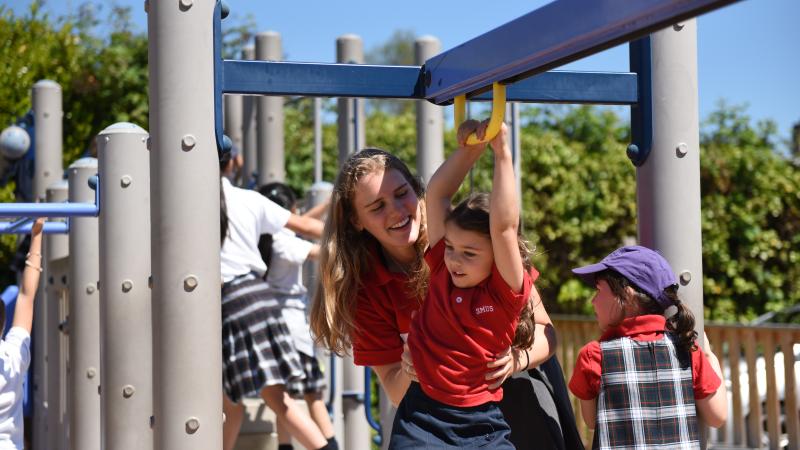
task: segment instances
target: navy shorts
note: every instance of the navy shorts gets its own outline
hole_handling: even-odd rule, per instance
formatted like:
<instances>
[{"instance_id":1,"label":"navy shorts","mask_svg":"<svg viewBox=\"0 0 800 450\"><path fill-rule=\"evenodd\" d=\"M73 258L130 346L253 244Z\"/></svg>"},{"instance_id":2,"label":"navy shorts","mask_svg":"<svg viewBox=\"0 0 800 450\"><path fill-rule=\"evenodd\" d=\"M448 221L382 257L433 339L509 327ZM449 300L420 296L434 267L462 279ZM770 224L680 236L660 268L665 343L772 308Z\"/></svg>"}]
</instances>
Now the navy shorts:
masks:
<instances>
[{"instance_id":1,"label":"navy shorts","mask_svg":"<svg viewBox=\"0 0 800 450\"><path fill-rule=\"evenodd\" d=\"M491 402L472 407L457 407L438 402L425 394L418 383L412 383L399 406L394 420L389 449L466 449L477 448L515 450L509 439L510 429L497 403Z\"/></svg>"}]
</instances>

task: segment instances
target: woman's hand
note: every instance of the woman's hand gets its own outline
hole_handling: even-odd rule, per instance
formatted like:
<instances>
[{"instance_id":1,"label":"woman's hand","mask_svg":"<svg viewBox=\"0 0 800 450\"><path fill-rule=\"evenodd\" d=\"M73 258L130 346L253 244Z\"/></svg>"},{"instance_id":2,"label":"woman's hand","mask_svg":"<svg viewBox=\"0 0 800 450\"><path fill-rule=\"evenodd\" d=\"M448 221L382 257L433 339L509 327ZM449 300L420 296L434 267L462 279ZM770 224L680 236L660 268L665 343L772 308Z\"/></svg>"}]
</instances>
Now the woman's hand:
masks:
<instances>
[{"instance_id":1,"label":"woman's hand","mask_svg":"<svg viewBox=\"0 0 800 450\"><path fill-rule=\"evenodd\" d=\"M521 354L520 350L510 348L497 356L495 360L488 363L487 366L490 369L497 369L488 373L485 378L487 381L496 380L487 387L491 390L497 389L509 378L515 373L523 368L520 358Z\"/></svg>"},{"instance_id":2,"label":"woman's hand","mask_svg":"<svg viewBox=\"0 0 800 450\"><path fill-rule=\"evenodd\" d=\"M406 342L403 347L403 352L401 358L401 367L404 373L414 382L418 382L416 372L413 366L413 363L408 345Z\"/></svg>"}]
</instances>

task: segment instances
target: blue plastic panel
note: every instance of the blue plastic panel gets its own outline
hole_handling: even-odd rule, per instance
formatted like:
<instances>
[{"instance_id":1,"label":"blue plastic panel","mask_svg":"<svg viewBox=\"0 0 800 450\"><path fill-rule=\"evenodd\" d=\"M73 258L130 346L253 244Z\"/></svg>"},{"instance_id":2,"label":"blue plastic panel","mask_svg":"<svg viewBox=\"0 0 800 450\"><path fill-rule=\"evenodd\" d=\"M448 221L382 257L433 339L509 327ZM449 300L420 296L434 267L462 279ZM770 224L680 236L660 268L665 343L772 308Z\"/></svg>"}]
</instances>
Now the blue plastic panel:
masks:
<instances>
[{"instance_id":1,"label":"blue plastic panel","mask_svg":"<svg viewBox=\"0 0 800 450\"><path fill-rule=\"evenodd\" d=\"M512 82L562 65L647 34L680 21L735 2L735 0L558 0L536 10L430 59L425 64L426 98L438 104L450 102L454 96L463 94L474 95L484 92L496 81Z\"/></svg>"}]
</instances>

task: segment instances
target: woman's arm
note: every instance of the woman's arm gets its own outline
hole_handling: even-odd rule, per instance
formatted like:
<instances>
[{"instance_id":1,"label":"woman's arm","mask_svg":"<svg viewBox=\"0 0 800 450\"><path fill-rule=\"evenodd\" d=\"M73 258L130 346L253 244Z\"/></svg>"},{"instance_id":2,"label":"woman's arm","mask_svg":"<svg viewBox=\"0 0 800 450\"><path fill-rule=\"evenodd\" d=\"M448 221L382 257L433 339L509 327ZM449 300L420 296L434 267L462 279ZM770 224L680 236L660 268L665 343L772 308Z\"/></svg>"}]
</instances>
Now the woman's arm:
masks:
<instances>
[{"instance_id":1,"label":"woman's arm","mask_svg":"<svg viewBox=\"0 0 800 450\"><path fill-rule=\"evenodd\" d=\"M29 251L25 261L25 267L23 273L22 288L18 295L14 312L14 317L12 327L20 327L26 329L29 334L32 330L32 326L34 307L34 302L39 282L40 275L42 271L42 257L41 252L42 240L43 218L40 218L35 221L31 231L31 241Z\"/></svg>"},{"instance_id":2,"label":"woman's arm","mask_svg":"<svg viewBox=\"0 0 800 450\"><path fill-rule=\"evenodd\" d=\"M401 362L397 362L390 364L372 367L378 376L383 387L393 405L398 406L410 386L411 380L402 368Z\"/></svg>"},{"instance_id":3,"label":"woman's arm","mask_svg":"<svg viewBox=\"0 0 800 450\"><path fill-rule=\"evenodd\" d=\"M451 198L458 190L462 182L485 148L486 144L480 144L473 146L466 146L466 138L474 131L479 138L483 138L488 122L479 123L473 120L466 120L459 128L457 135L459 148L449 156L445 162L438 168L430 180L426 194L427 233L431 247L444 237L444 225L445 219L451 208Z\"/></svg>"}]
</instances>

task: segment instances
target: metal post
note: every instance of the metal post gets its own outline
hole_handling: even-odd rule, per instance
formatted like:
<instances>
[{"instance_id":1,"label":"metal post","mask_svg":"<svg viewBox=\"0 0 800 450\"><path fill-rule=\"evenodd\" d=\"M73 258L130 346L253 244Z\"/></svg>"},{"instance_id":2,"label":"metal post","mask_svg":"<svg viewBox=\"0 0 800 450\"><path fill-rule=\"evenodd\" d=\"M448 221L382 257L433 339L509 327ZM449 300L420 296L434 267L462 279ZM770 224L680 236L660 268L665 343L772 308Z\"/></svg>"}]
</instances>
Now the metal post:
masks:
<instances>
[{"instance_id":1,"label":"metal post","mask_svg":"<svg viewBox=\"0 0 800 450\"><path fill-rule=\"evenodd\" d=\"M416 164L417 174L427 183L435 171L444 162L443 111L442 107L423 100L417 102L417 157ZM423 65L425 61L439 53L441 49L439 40L431 36L425 36L415 39L415 64Z\"/></svg>"},{"instance_id":2,"label":"metal post","mask_svg":"<svg viewBox=\"0 0 800 450\"><path fill-rule=\"evenodd\" d=\"M153 415L154 449L159 450L219 450L222 446L222 374L219 241L220 231L218 218L220 213L219 170L214 134L213 78L214 72L211 44L213 39L212 14L219 5L212 2L149 0L148 29L150 127L150 179L153 351Z\"/></svg>"},{"instance_id":3,"label":"metal post","mask_svg":"<svg viewBox=\"0 0 800 450\"><path fill-rule=\"evenodd\" d=\"M696 20L689 20L655 33L651 37L652 65L652 124L652 151L647 160L637 171L637 194L640 242L661 252L679 276L681 296L695 315L697 330L703 332L702 250L701 227L698 100L696 36Z\"/></svg>"},{"instance_id":4,"label":"metal post","mask_svg":"<svg viewBox=\"0 0 800 450\"><path fill-rule=\"evenodd\" d=\"M62 119L62 91L59 84L50 80L40 80L32 87L32 100L35 128L35 164L33 184L33 198L44 201L46 194L46 190L49 185L61 179L63 173L62 156L63 152L62 143L63 130ZM33 353L32 373L33 399L33 436L46 436L48 432L47 428L48 384L46 367L47 347L47 321L45 296L47 273L45 272L40 280L38 298L35 305L32 341L36 347ZM35 450L45 449L43 440L35 438L33 443Z\"/></svg>"},{"instance_id":5,"label":"metal post","mask_svg":"<svg viewBox=\"0 0 800 450\"><path fill-rule=\"evenodd\" d=\"M256 106L255 97L251 96L243 96L242 103L242 153L244 161L243 170L243 187L249 187L257 170L257 143ZM255 47L249 46L243 49L242 54L242 58L246 60L251 60L255 59Z\"/></svg>"},{"instance_id":6,"label":"metal post","mask_svg":"<svg viewBox=\"0 0 800 450\"><path fill-rule=\"evenodd\" d=\"M62 362L66 362L66 355L62 355L61 348L61 333L59 326L62 320L62 313L59 307L63 299L67 273L69 252L68 243L68 236L64 234L49 234L44 237L44 253L46 257L46 286L44 298L46 306L46 345L47 351L46 364L48 401L47 428L46 440L42 447L53 450L64 449L66 436L65 431L64 413L66 405L61 400L65 393L62 389ZM46 191L46 201L52 203L68 201L68 184L66 180L59 180L48 187Z\"/></svg>"},{"instance_id":7,"label":"metal post","mask_svg":"<svg viewBox=\"0 0 800 450\"><path fill-rule=\"evenodd\" d=\"M364 124L364 101L360 99L339 98L337 102L338 120L338 142L340 166L353 151L365 144L365 131L363 126L357 127L358 123ZM360 64L364 63L363 42L359 36L352 34L346 34L336 39L337 63L351 63Z\"/></svg>"},{"instance_id":8,"label":"metal post","mask_svg":"<svg viewBox=\"0 0 800 450\"><path fill-rule=\"evenodd\" d=\"M102 448L109 450L148 450L153 448L153 436L149 418L152 413L152 350L151 299L148 281L150 274L150 190L149 155L146 144L148 136L146 130L129 123L118 123L108 127L98 135L98 156L101 178L99 186L103 203L99 218L101 304L100 309L100 327L102 347Z\"/></svg>"},{"instance_id":9,"label":"metal post","mask_svg":"<svg viewBox=\"0 0 800 450\"><path fill-rule=\"evenodd\" d=\"M643 245L660 251L670 263L679 280L681 297L694 314L697 331L702 335L704 327L703 310L703 291L699 143L699 130L696 20L692 19L669 27L650 36L650 61L639 62L640 67L650 63L651 95L644 97L652 99L651 116L639 114L646 119L631 122L638 127L632 131L647 145L647 130L652 129L652 147L648 158L637 170L637 197L639 240ZM705 433L701 432L702 447L705 448ZM640 56L647 58L647 51L639 51Z\"/></svg>"},{"instance_id":10,"label":"metal post","mask_svg":"<svg viewBox=\"0 0 800 450\"><path fill-rule=\"evenodd\" d=\"M69 303L70 307L69 324L70 331L69 348L69 396L68 400L71 449L100 450L100 384L99 303L98 220L93 217L76 217L70 219L69 250L71 261L69 272ZM69 202L89 202L94 200L95 192L89 187L88 180L97 173L97 160L93 158L81 158L68 167Z\"/></svg>"},{"instance_id":11,"label":"metal post","mask_svg":"<svg viewBox=\"0 0 800 450\"><path fill-rule=\"evenodd\" d=\"M262 185L272 181L285 181L284 142L284 118L283 107L284 101L283 97L261 96L257 98L258 111L257 120L258 126L257 130L258 142L258 184ZM277 61L282 59L281 40L279 32L268 31L256 34L256 59Z\"/></svg>"},{"instance_id":12,"label":"metal post","mask_svg":"<svg viewBox=\"0 0 800 450\"><path fill-rule=\"evenodd\" d=\"M224 132L231 139L233 147L241 154L243 150L243 129L242 125L243 103L243 97L240 95L230 94L224 96L223 100L224 106ZM240 185L247 185L246 172L243 171Z\"/></svg>"}]
</instances>

